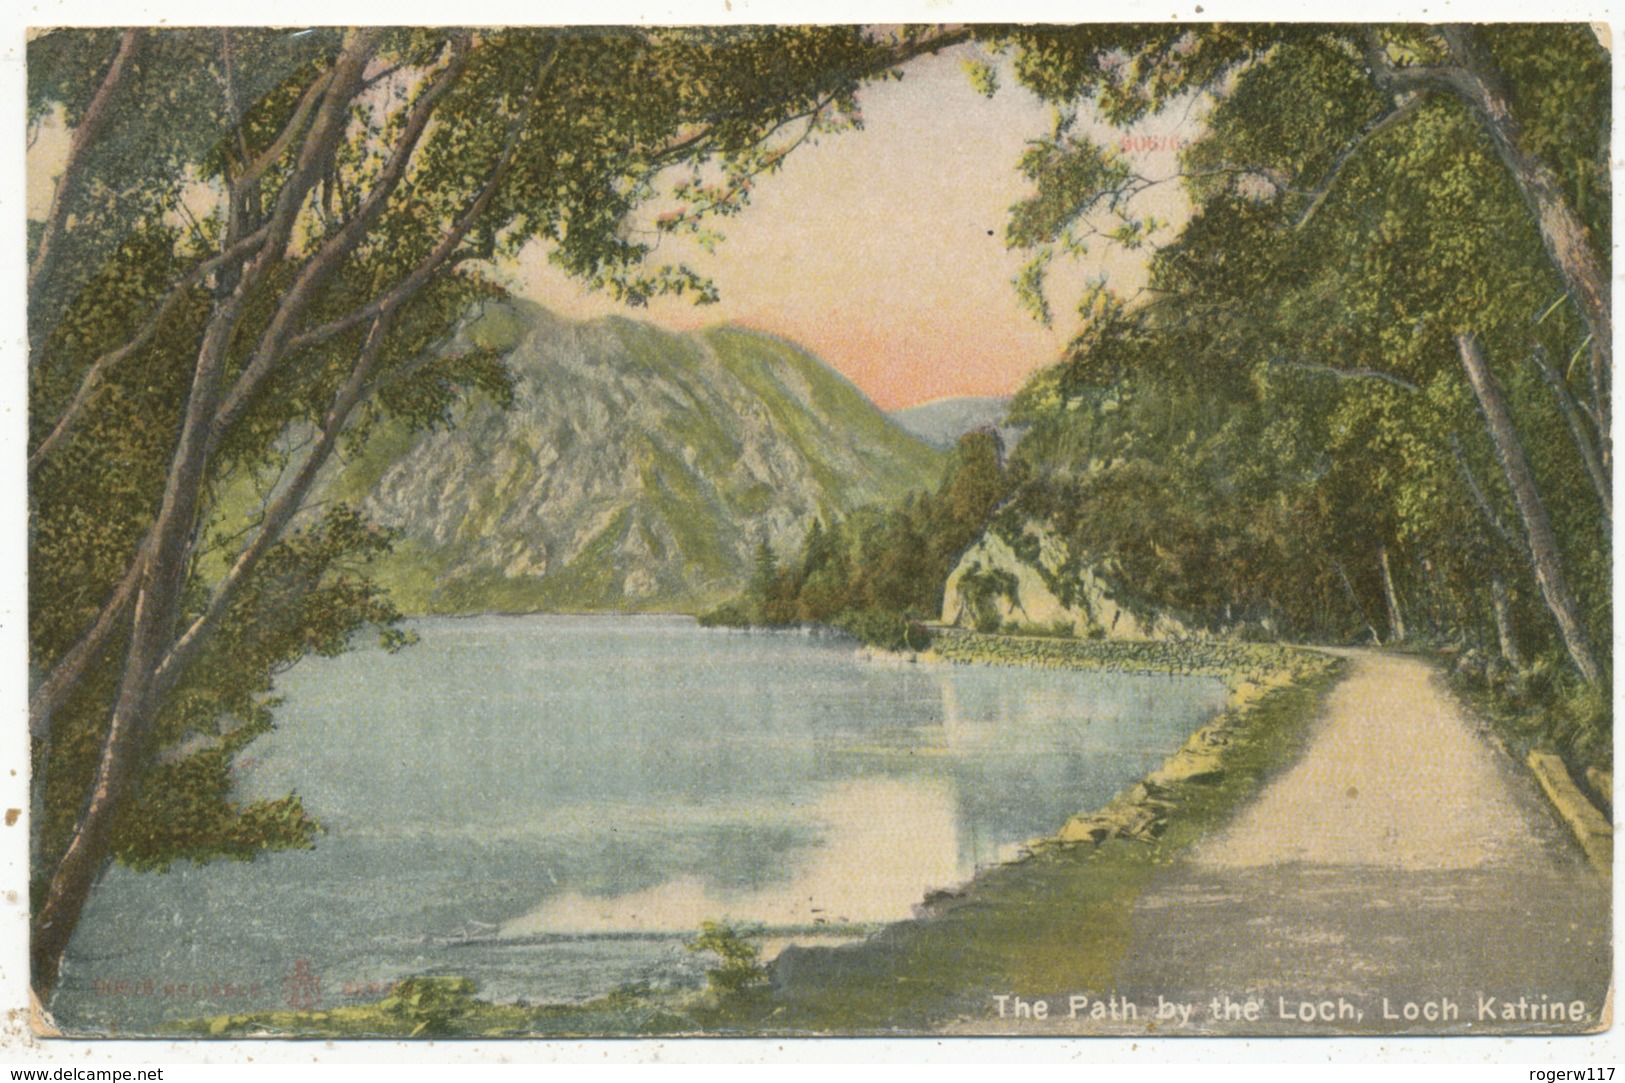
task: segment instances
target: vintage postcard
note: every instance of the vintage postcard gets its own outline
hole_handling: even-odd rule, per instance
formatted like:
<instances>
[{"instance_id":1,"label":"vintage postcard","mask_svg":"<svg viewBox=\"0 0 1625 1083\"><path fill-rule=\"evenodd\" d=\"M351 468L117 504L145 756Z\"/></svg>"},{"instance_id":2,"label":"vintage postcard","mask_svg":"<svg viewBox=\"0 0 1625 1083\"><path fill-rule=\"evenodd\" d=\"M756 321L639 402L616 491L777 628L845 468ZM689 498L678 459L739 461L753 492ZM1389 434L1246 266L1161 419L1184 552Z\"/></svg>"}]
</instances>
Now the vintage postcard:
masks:
<instances>
[{"instance_id":1,"label":"vintage postcard","mask_svg":"<svg viewBox=\"0 0 1625 1083\"><path fill-rule=\"evenodd\" d=\"M729 1036L1279 1037L1588 1035L1612 1026L1612 50L1605 24L1190 22L607 26L105 25L31 29L26 45L26 437L28 765L5 823L27 833L28 984L33 1038L400 1040Z\"/></svg>"}]
</instances>

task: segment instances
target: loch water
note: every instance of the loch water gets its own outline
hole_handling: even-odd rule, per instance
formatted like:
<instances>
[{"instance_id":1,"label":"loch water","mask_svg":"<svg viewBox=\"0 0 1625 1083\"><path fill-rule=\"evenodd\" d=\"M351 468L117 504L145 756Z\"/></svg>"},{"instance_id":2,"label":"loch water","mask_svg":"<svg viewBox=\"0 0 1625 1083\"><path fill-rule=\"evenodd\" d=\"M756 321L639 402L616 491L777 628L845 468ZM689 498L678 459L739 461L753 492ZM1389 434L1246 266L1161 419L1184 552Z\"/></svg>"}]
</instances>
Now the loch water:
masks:
<instances>
[{"instance_id":1,"label":"loch water","mask_svg":"<svg viewBox=\"0 0 1625 1083\"><path fill-rule=\"evenodd\" d=\"M658 988L703 985L705 960L683 949L705 919L751 923L772 943L852 938L908 915L926 892L959 883L1080 811L1097 807L1158 763L1225 700L1218 680L992 666L921 665L864 658L848 638L799 632L748 633L702 628L689 618L638 616L484 616L413 621L420 642L394 655L375 648L303 662L279 680L278 727L240 757L238 791L245 800L297 792L322 829L314 850L263 854L250 863L178 864L162 875L112 867L95 893L71 946L51 1011L68 1032L155 1033L167 1019L377 1001L394 981L413 975L466 975L488 998L578 1002L634 982Z\"/></svg>"}]
</instances>

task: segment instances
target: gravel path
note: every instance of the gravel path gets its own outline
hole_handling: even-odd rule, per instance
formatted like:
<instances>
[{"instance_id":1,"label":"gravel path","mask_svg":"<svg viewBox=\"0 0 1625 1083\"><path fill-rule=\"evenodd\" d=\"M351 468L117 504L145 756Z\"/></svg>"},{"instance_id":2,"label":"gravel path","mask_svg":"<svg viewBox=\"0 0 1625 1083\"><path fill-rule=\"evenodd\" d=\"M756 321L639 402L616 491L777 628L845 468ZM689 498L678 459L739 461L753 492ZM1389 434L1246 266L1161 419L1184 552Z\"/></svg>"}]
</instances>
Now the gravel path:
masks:
<instances>
[{"instance_id":1,"label":"gravel path","mask_svg":"<svg viewBox=\"0 0 1625 1083\"><path fill-rule=\"evenodd\" d=\"M1600 1029L1610 1014L1610 886L1590 866L1529 775L1486 737L1423 660L1368 651L1350 651L1348 675L1331 694L1303 757L1226 826L1162 875L1134 904L1132 945L1116 971L1118 998L1136 1004L1135 1018L1069 1018L1067 997L1055 1005L1048 1025L1012 1020L1011 1031L1312 1035L1344 1033L1570 1033ZM1155 1019L1157 1000L1190 1008Z\"/></svg>"},{"instance_id":2,"label":"gravel path","mask_svg":"<svg viewBox=\"0 0 1625 1083\"><path fill-rule=\"evenodd\" d=\"M1427 664L1415 658L1348 651L1349 675L1331 692L1305 757L1272 785L1231 826L1197 851L1196 862L1205 867L1239 869L1300 863L1312 866L1372 866L1412 870L1477 869L1520 866L1527 872L1572 867L1574 854L1524 775L1472 725Z\"/></svg>"}]
</instances>

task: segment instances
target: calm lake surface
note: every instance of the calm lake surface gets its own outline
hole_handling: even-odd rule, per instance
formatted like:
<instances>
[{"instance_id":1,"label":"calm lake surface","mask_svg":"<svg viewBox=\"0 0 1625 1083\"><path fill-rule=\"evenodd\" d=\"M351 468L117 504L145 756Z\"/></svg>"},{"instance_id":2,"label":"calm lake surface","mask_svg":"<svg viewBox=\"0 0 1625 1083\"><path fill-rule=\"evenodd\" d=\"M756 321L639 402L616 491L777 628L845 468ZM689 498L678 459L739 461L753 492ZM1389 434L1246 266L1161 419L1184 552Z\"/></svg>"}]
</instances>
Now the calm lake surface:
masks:
<instances>
[{"instance_id":1,"label":"calm lake surface","mask_svg":"<svg viewBox=\"0 0 1625 1083\"><path fill-rule=\"evenodd\" d=\"M280 728L252 746L240 780L245 798L298 792L325 830L315 849L143 875L113 868L85 913L51 1009L69 1030L151 1031L164 1020L310 1004L326 1007L378 999L395 979L422 974L467 975L492 999L582 1000L634 981L665 987L703 984L705 962L682 949L705 918L761 924L770 940L859 935L875 925L908 917L926 891L959 883L1031 838L1054 832L1070 814L1095 807L1155 766L1224 701L1217 680L973 666L921 666L862 659L847 639L707 630L678 617L482 617L415 621L421 643L393 656L374 649L302 663L281 680Z\"/></svg>"}]
</instances>

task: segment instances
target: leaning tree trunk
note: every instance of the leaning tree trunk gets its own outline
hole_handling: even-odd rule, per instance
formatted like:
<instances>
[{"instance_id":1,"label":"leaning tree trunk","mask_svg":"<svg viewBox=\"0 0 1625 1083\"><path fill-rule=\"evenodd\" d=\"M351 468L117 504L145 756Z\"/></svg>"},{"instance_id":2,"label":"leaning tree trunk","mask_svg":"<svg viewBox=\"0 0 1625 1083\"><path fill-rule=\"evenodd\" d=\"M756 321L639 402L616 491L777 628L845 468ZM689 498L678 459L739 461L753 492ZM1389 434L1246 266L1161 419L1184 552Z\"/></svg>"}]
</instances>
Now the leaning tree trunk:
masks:
<instances>
[{"instance_id":1,"label":"leaning tree trunk","mask_svg":"<svg viewBox=\"0 0 1625 1083\"><path fill-rule=\"evenodd\" d=\"M30 302L36 301L38 288L48 280L61 250L60 239L72 216L75 192L81 185L89 150L102 137L122 89L135 68L145 35L142 29L125 30L118 50L96 93L75 125L66 162L58 178L51 205L29 266L27 285ZM36 333L30 329L30 363L38 361Z\"/></svg>"},{"instance_id":2,"label":"leaning tree trunk","mask_svg":"<svg viewBox=\"0 0 1625 1083\"><path fill-rule=\"evenodd\" d=\"M1586 681L1596 683L1601 674L1577 605L1568 587L1556 538L1533 475L1504 400L1475 335L1458 334L1457 342L1464 369L1481 407L1489 433L1509 485L1524 528L1534 575L1574 664Z\"/></svg>"},{"instance_id":3,"label":"leaning tree trunk","mask_svg":"<svg viewBox=\"0 0 1625 1083\"><path fill-rule=\"evenodd\" d=\"M1349 578L1340 562L1333 558L1332 563L1359 618L1366 627L1373 644L1380 646L1382 642L1380 635L1367 616L1364 608L1359 599Z\"/></svg>"},{"instance_id":4,"label":"leaning tree trunk","mask_svg":"<svg viewBox=\"0 0 1625 1083\"><path fill-rule=\"evenodd\" d=\"M1566 195L1561 177L1531 145L1513 108L1504 73L1486 45L1478 28L1467 23L1440 27L1454 63L1393 66L1387 44L1374 26L1366 34L1366 61L1378 86L1393 97L1397 107L1409 92L1423 88L1441 89L1465 103L1482 125L1529 210L1551 264L1574 303L1589 334L1590 376L1593 414L1599 433L1599 454L1603 471L1611 475L1611 280L1607 257Z\"/></svg>"},{"instance_id":5,"label":"leaning tree trunk","mask_svg":"<svg viewBox=\"0 0 1625 1083\"><path fill-rule=\"evenodd\" d=\"M1517 645L1509 590L1503 577L1498 574L1491 577L1491 601L1501 654L1503 658L1515 673L1523 670L1524 666L1520 650Z\"/></svg>"},{"instance_id":6,"label":"leaning tree trunk","mask_svg":"<svg viewBox=\"0 0 1625 1083\"><path fill-rule=\"evenodd\" d=\"M1393 578L1386 546L1378 546L1378 559L1390 629L1390 642L1403 643L1407 636L1405 624Z\"/></svg>"},{"instance_id":7,"label":"leaning tree trunk","mask_svg":"<svg viewBox=\"0 0 1625 1083\"><path fill-rule=\"evenodd\" d=\"M1612 544L1612 480L1600 457L1599 447L1592 440L1582 416L1584 408L1577 402L1562 376L1545 355L1545 351L1538 346L1532 352L1533 362L1552 392L1555 402L1563 416L1578 454L1590 480L1601 511L1599 523L1608 543Z\"/></svg>"},{"instance_id":8,"label":"leaning tree trunk","mask_svg":"<svg viewBox=\"0 0 1625 1083\"><path fill-rule=\"evenodd\" d=\"M333 159L349 119L348 106L361 86L365 68L377 44L377 31L352 31L336 64L329 91L273 212L271 240L211 318L199 346L185 416L172 458L160 506L143 559L131 620L130 640L88 801L55 868L33 925L30 949L34 989L45 1003L58 978L63 957L94 885L107 860L118 813L134 789L144 758L159 699L158 668L173 644L207 471L211 432L220 404L227 352L253 290L260 285L289 240L300 204Z\"/></svg>"},{"instance_id":9,"label":"leaning tree trunk","mask_svg":"<svg viewBox=\"0 0 1625 1083\"><path fill-rule=\"evenodd\" d=\"M1469 105L1484 126L1532 214L1549 257L1580 313L1589 334L1593 406L1598 426L1602 470L1611 473L1610 399L1612 334L1610 272L1585 224L1568 201L1557 173L1530 147L1511 104L1502 74L1474 26L1459 24L1445 27L1442 32L1462 66L1446 84Z\"/></svg>"}]
</instances>

